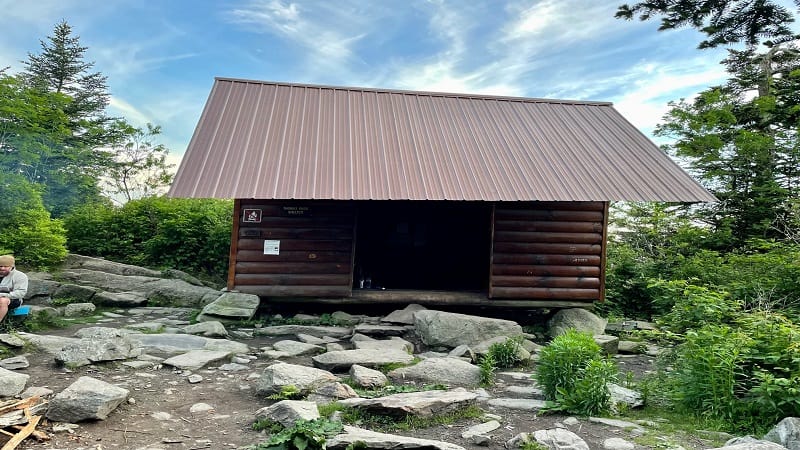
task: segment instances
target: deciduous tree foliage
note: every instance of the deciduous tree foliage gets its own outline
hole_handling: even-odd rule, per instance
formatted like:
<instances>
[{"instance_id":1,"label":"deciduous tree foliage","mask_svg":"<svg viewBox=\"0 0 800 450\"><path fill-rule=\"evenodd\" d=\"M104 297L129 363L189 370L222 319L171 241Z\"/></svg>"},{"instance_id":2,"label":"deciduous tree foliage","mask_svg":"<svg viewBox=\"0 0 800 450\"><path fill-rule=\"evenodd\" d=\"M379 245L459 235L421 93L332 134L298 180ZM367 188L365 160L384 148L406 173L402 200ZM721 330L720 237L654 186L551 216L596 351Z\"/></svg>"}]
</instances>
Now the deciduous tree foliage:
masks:
<instances>
[{"instance_id":1,"label":"deciduous tree foliage","mask_svg":"<svg viewBox=\"0 0 800 450\"><path fill-rule=\"evenodd\" d=\"M168 151L164 145L155 143L154 139L161 133L161 128L148 123L146 129L138 128L125 124L120 125L125 138L113 148L114 156L104 177L105 192L112 200L122 203L157 194L172 183L173 176L171 169L175 166L167 163Z\"/></svg>"}]
</instances>

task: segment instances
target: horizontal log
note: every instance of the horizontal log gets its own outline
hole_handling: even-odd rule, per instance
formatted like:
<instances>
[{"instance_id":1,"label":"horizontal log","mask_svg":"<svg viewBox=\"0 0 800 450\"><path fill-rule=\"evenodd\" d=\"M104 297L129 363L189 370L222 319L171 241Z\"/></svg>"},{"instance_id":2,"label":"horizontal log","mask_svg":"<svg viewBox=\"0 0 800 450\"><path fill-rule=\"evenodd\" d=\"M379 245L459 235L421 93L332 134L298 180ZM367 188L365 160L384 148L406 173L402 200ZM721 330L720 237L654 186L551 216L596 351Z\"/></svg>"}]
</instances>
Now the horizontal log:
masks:
<instances>
[{"instance_id":1,"label":"horizontal log","mask_svg":"<svg viewBox=\"0 0 800 450\"><path fill-rule=\"evenodd\" d=\"M352 242L348 240L305 240L283 239L280 242L280 251L336 251L347 252L352 250ZM254 239L240 238L237 243L237 250L259 250L263 251L265 239Z\"/></svg>"},{"instance_id":2,"label":"horizontal log","mask_svg":"<svg viewBox=\"0 0 800 450\"><path fill-rule=\"evenodd\" d=\"M600 293L599 289L577 289L555 288L532 288L510 287L492 287L490 291L491 298L536 299L584 300L600 300Z\"/></svg>"},{"instance_id":3,"label":"horizontal log","mask_svg":"<svg viewBox=\"0 0 800 450\"><path fill-rule=\"evenodd\" d=\"M596 277L559 277L537 276L493 276L491 282L494 287L543 287L566 288L600 288L600 280Z\"/></svg>"},{"instance_id":4,"label":"horizontal log","mask_svg":"<svg viewBox=\"0 0 800 450\"><path fill-rule=\"evenodd\" d=\"M327 217L263 217L260 223L252 223L240 221L242 227L267 229L272 228L281 228L285 229L300 228L328 228L353 229L354 225L354 216L337 218Z\"/></svg>"},{"instance_id":5,"label":"horizontal log","mask_svg":"<svg viewBox=\"0 0 800 450\"><path fill-rule=\"evenodd\" d=\"M582 244L600 244L602 241L602 233L574 233L552 232L531 232L509 231L499 231L495 229L494 238L495 242L509 242L532 243L559 243Z\"/></svg>"},{"instance_id":6,"label":"horizontal log","mask_svg":"<svg viewBox=\"0 0 800 450\"><path fill-rule=\"evenodd\" d=\"M274 274L278 273L289 274L349 274L351 271L351 265L342 263L326 263L315 261L306 261L302 262L236 262L235 269L236 274Z\"/></svg>"},{"instance_id":7,"label":"horizontal log","mask_svg":"<svg viewBox=\"0 0 800 450\"><path fill-rule=\"evenodd\" d=\"M600 266L570 266L548 265L508 265L495 263L492 267L492 276L514 275L531 276L575 276L600 277Z\"/></svg>"},{"instance_id":8,"label":"horizontal log","mask_svg":"<svg viewBox=\"0 0 800 450\"><path fill-rule=\"evenodd\" d=\"M355 208L353 204L348 202L344 202L320 204L306 202L284 201L266 203L256 200L242 200L241 209L260 209L262 212L262 216L273 216L278 217L292 215L285 207L292 208L300 207L307 208L299 214L304 214L308 217L331 216L329 217L342 216L349 216L353 215ZM300 211L296 209L291 211Z\"/></svg>"},{"instance_id":9,"label":"horizontal log","mask_svg":"<svg viewBox=\"0 0 800 450\"><path fill-rule=\"evenodd\" d=\"M260 285L273 286L277 285L290 286L326 286L335 285L349 287L351 284L351 278L349 274L236 274L234 279L237 286L252 285Z\"/></svg>"},{"instance_id":10,"label":"horizontal log","mask_svg":"<svg viewBox=\"0 0 800 450\"><path fill-rule=\"evenodd\" d=\"M572 254L591 255L597 255L601 254L602 246L598 244L578 244L556 243L527 243L505 242L497 242L493 244L493 251L497 253L549 254L572 255Z\"/></svg>"},{"instance_id":11,"label":"horizontal log","mask_svg":"<svg viewBox=\"0 0 800 450\"><path fill-rule=\"evenodd\" d=\"M548 254L530 254L508 253L499 253L495 252L492 258L494 264L540 265L573 266L599 266L602 258L598 255L570 255Z\"/></svg>"},{"instance_id":12,"label":"horizontal log","mask_svg":"<svg viewBox=\"0 0 800 450\"><path fill-rule=\"evenodd\" d=\"M378 290L354 289L350 296L298 296L276 297L262 296L262 302L270 304L304 304L308 303L323 304L401 304L417 303L428 305L477 306L492 308L576 308L593 309L593 300L562 300L498 299L489 299L486 292L407 290Z\"/></svg>"},{"instance_id":13,"label":"horizontal log","mask_svg":"<svg viewBox=\"0 0 800 450\"><path fill-rule=\"evenodd\" d=\"M530 202L501 202L497 204L496 209L513 210L517 209L558 210L569 210L592 211L604 211L605 206L604 202L590 201L532 201Z\"/></svg>"},{"instance_id":14,"label":"horizontal log","mask_svg":"<svg viewBox=\"0 0 800 450\"><path fill-rule=\"evenodd\" d=\"M237 285L233 288L243 293L247 293L265 297L349 297L351 293L350 287L336 286L268 286L260 285L246 286L248 285L240 286Z\"/></svg>"},{"instance_id":15,"label":"horizontal log","mask_svg":"<svg viewBox=\"0 0 800 450\"><path fill-rule=\"evenodd\" d=\"M263 250L259 251L249 250L239 250L236 256L236 262L301 262L305 261L326 262L330 262L350 264L351 260L351 252L316 251L281 251L279 255L264 255Z\"/></svg>"},{"instance_id":16,"label":"horizontal log","mask_svg":"<svg viewBox=\"0 0 800 450\"><path fill-rule=\"evenodd\" d=\"M592 222L603 222L603 211L576 211L554 210L495 210L495 220L523 220L542 221L546 220L559 221Z\"/></svg>"},{"instance_id":17,"label":"horizontal log","mask_svg":"<svg viewBox=\"0 0 800 450\"><path fill-rule=\"evenodd\" d=\"M292 227L284 228L273 227L267 228L261 228L240 226L239 233L239 237L260 237L266 239L306 239L310 240L317 239L353 239L354 231L352 226L331 228L309 228L305 227L301 228L296 228Z\"/></svg>"},{"instance_id":18,"label":"horizontal log","mask_svg":"<svg viewBox=\"0 0 800 450\"><path fill-rule=\"evenodd\" d=\"M584 233L602 233L603 229L603 222L585 222L553 221L519 220L495 220L495 231L515 231L538 232Z\"/></svg>"}]
</instances>

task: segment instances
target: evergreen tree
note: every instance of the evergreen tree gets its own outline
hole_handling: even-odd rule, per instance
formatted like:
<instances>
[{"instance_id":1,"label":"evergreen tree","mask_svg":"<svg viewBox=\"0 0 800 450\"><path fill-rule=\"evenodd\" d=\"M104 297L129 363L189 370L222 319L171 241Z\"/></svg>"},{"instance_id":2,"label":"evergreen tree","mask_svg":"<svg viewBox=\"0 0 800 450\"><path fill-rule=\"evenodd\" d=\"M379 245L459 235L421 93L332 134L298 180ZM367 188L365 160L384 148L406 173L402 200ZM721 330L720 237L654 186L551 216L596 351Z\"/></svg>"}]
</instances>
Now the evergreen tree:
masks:
<instances>
[{"instance_id":1,"label":"evergreen tree","mask_svg":"<svg viewBox=\"0 0 800 450\"><path fill-rule=\"evenodd\" d=\"M769 0L648 0L629 5L625 4L620 6L616 14L616 18L632 19L638 14L639 20L649 20L658 15L662 16L660 30L666 30L692 26L709 37L698 45L702 49L739 43L754 46L764 41L778 43L791 40L795 37L788 26L795 20L792 14L786 7ZM800 6L800 0L794 0L795 4Z\"/></svg>"}]
</instances>

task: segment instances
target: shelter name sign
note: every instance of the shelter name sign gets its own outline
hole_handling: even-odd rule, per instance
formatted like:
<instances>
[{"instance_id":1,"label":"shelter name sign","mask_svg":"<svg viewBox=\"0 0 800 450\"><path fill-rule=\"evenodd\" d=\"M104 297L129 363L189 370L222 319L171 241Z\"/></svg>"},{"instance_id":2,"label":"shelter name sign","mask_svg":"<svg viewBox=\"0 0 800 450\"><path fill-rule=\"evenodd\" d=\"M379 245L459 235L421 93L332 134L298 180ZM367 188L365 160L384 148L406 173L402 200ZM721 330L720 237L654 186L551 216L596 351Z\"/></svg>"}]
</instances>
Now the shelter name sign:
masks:
<instances>
[{"instance_id":1,"label":"shelter name sign","mask_svg":"<svg viewBox=\"0 0 800 450\"><path fill-rule=\"evenodd\" d=\"M264 243L264 251L263 251L265 255L280 255L280 240L265 240Z\"/></svg>"},{"instance_id":2,"label":"shelter name sign","mask_svg":"<svg viewBox=\"0 0 800 450\"><path fill-rule=\"evenodd\" d=\"M310 216L311 212L310 207L306 206L283 206L282 209L283 214L287 216Z\"/></svg>"}]
</instances>

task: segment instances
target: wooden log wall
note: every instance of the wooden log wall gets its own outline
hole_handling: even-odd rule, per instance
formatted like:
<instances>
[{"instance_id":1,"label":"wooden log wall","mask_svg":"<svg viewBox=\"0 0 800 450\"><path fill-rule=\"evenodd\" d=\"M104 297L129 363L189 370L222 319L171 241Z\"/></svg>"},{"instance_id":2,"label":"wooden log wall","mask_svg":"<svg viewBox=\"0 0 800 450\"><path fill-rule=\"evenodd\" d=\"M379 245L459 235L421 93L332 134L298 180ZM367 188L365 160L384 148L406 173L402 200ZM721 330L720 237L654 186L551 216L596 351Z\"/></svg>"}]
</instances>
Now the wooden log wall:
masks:
<instances>
[{"instance_id":1,"label":"wooden log wall","mask_svg":"<svg viewBox=\"0 0 800 450\"><path fill-rule=\"evenodd\" d=\"M347 202L243 200L237 199L234 206L235 216L231 254L231 266L228 279L228 288L267 297L351 296L355 216L353 203Z\"/></svg>"},{"instance_id":2,"label":"wooden log wall","mask_svg":"<svg viewBox=\"0 0 800 450\"><path fill-rule=\"evenodd\" d=\"M492 253L489 298L496 299L557 300L591 302L602 299L604 294L605 250L608 204L604 202L526 202L518 204L499 203L495 205L493 221Z\"/></svg>"}]
</instances>

